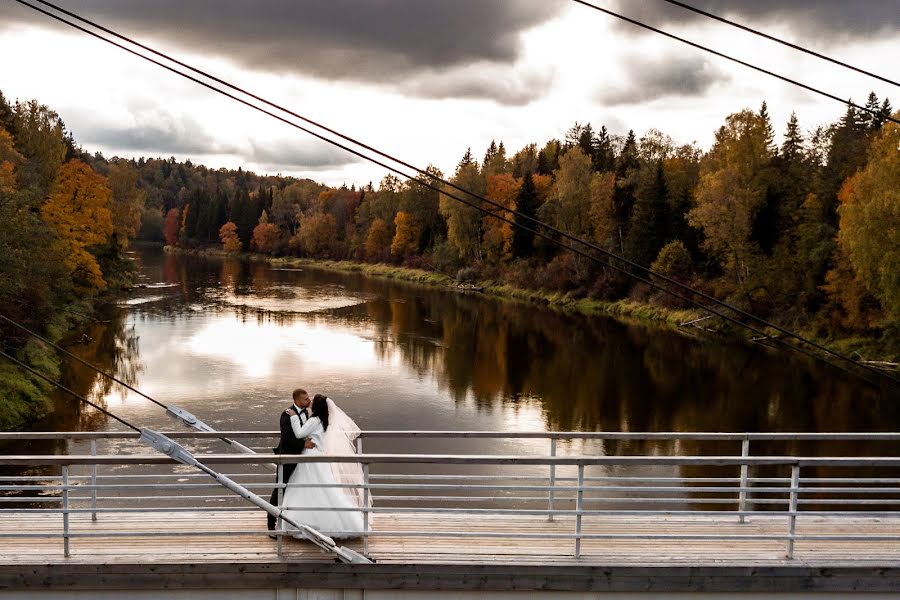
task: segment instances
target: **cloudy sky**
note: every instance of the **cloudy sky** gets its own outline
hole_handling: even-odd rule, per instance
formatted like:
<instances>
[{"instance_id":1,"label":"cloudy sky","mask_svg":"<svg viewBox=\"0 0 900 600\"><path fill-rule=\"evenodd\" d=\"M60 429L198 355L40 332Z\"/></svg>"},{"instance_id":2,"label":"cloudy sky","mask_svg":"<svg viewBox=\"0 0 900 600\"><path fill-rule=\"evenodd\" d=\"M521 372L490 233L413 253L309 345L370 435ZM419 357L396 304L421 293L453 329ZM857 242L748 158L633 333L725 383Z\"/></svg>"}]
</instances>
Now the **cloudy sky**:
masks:
<instances>
[{"instance_id":1,"label":"cloudy sky","mask_svg":"<svg viewBox=\"0 0 900 600\"><path fill-rule=\"evenodd\" d=\"M59 4L341 131L422 166L432 162L448 174L469 145L479 157L492 139L503 140L510 151L563 134L576 121L604 125L615 134L659 128L681 143L710 144L714 131L729 113L767 101L778 132L795 109L805 129L834 120L844 111L837 103L564 0L61 0ZM57 110L85 149L121 156L174 156L210 165L310 177L329 184L379 182L385 171L280 123L7 0L0 0L0 88L9 99L37 99ZM900 78L900 0L690 0L694 4L896 80ZM594 2L862 104L871 89L900 107L898 88L760 39L657 0L598 0Z\"/></svg>"}]
</instances>

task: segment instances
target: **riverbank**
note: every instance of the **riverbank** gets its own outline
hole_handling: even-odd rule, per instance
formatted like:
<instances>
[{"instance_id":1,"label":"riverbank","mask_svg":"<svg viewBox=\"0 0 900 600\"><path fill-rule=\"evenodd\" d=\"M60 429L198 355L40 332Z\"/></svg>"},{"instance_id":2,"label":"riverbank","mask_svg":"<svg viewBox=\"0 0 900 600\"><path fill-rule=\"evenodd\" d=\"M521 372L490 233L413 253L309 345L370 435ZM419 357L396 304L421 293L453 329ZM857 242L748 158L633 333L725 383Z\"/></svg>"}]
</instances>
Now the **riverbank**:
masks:
<instances>
[{"instance_id":1,"label":"riverbank","mask_svg":"<svg viewBox=\"0 0 900 600\"><path fill-rule=\"evenodd\" d=\"M681 325L703 317L707 313L693 309L674 309L625 299L613 302L573 296L568 294L521 288L492 280L482 280L462 283L450 276L436 272L387 264L291 257L273 257L252 253L229 253L217 248L189 249L166 246L165 251L171 253L215 257L240 257L244 259L265 262L273 266L295 268L312 268L347 273L354 273L372 277L407 282L464 293L478 293L504 300L511 300L545 306L558 310L592 316L604 315L634 321L650 322L684 330ZM707 326L702 329L708 332L726 332L728 328L720 326ZM698 328L690 327L686 332L697 332Z\"/></svg>"},{"instance_id":2,"label":"riverbank","mask_svg":"<svg viewBox=\"0 0 900 600\"><path fill-rule=\"evenodd\" d=\"M363 263L348 261L291 257L274 257L253 253L229 253L219 248L189 249L167 246L165 252L200 256L223 257L239 256L244 259L265 262L274 266L296 268L313 268L346 273L356 273L371 277L407 282L459 292L470 293L478 292L494 298L535 304L562 311L592 316L608 316L634 323L656 324L689 335L703 334L723 336L731 339L749 342L758 336L748 330L734 326L716 317L697 322L709 314L699 309L680 309L627 299L612 302L575 296L571 294L521 288L491 280L474 281L462 283L450 276L436 272L381 263ZM824 338L811 331L799 331L801 336L862 360L895 363L900 359L896 341L886 340L872 336L857 335L840 338Z\"/></svg>"},{"instance_id":3,"label":"riverbank","mask_svg":"<svg viewBox=\"0 0 900 600\"><path fill-rule=\"evenodd\" d=\"M90 337L83 333L99 318L103 305L115 302L118 297L133 286L136 274L130 262L123 258L115 270L108 275L108 286L97 294L71 298L46 318L41 327L32 326L28 327L53 344L65 346L70 342L76 347ZM52 412L54 387L9 361L3 360L0 364L0 430L12 431L24 429L39 421ZM67 386L79 393L87 394L91 385L80 386L62 376L64 357L51 346L10 324L11 339L19 338L14 355L45 376L55 381L65 381ZM72 352L78 353L77 349L69 348Z\"/></svg>"}]
</instances>

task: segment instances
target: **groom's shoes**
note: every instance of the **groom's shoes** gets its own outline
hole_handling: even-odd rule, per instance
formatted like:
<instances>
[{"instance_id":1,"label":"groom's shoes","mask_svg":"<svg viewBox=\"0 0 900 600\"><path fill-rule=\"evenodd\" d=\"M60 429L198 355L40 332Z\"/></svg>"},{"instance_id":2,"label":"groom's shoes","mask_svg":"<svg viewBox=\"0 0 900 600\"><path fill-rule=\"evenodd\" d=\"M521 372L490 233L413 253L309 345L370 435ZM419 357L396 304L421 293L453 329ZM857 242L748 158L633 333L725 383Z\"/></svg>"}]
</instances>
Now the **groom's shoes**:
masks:
<instances>
[{"instance_id":1,"label":"groom's shoes","mask_svg":"<svg viewBox=\"0 0 900 600\"><path fill-rule=\"evenodd\" d=\"M269 538L274 539L272 540L277 540L277 536L271 529L268 534L267 534Z\"/></svg>"}]
</instances>

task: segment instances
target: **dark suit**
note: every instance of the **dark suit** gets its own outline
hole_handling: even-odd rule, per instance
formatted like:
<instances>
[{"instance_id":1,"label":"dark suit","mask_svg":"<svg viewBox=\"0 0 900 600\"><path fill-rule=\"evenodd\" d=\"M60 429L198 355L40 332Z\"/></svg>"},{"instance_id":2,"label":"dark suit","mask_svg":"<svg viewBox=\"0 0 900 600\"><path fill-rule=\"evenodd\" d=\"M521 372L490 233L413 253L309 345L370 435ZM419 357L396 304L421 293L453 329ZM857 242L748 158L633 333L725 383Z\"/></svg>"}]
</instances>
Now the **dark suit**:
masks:
<instances>
[{"instance_id":1,"label":"dark suit","mask_svg":"<svg viewBox=\"0 0 900 600\"><path fill-rule=\"evenodd\" d=\"M291 418L286 409L281 413L280 422L280 438L279 445L272 450L277 454L302 454L305 448L306 438L300 439L295 437L291 423ZM296 467L296 463L282 464L283 481L288 482ZM267 520L268 530L274 530L276 525L276 518L269 513ZM273 492L270 501L271 504L278 506L278 487ZM298 412L301 416L301 422L305 422L308 417L308 413L307 409L303 409ZM296 407L290 407L296 409Z\"/></svg>"}]
</instances>

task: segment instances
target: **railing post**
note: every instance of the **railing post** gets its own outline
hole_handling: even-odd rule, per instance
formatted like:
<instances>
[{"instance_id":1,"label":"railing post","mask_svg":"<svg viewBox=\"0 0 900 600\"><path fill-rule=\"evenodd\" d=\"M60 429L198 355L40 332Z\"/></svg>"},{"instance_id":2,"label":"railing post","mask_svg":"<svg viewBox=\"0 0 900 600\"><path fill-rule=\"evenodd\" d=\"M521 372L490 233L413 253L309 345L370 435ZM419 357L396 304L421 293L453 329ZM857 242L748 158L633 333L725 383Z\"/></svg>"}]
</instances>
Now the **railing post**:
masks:
<instances>
[{"instance_id":1,"label":"railing post","mask_svg":"<svg viewBox=\"0 0 900 600\"><path fill-rule=\"evenodd\" d=\"M285 489L281 487L283 480L284 464L277 464L277 472L276 483L278 486L277 491L278 507L280 508L283 504L283 498ZM281 535L282 527L282 520L280 514L276 521L276 526L275 531L277 539L276 542L276 551L279 556L281 556L283 551L283 535Z\"/></svg>"},{"instance_id":2,"label":"railing post","mask_svg":"<svg viewBox=\"0 0 900 600\"><path fill-rule=\"evenodd\" d=\"M747 494L748 474L749 468L748 464L744 463L740 466L739 499L738 505L739 517L739 523L745 523L745 515L743 514L746 510L747 502ZM745 437L742 441L741 454L742 458L749 458L749 451L750 441L749 437Z\"/></svg>"},{"instance_id":3,"label":"railing post","mask_svg":"<svg viewBox=\"0 0 900 600\"><path fill-rule=\"evenodd\" d=\"M581 543L582 521L583 502L584 472L585 467L584 464L578 464L578 487L576 501L576 517L575 540L575 558L579 558L581 553Z\"/></svg>"},{"instance_id":4,"label":"railing post","mask_svg":"<svg viewBox=\"0 0 900 600\"><path fill-rule=\"evenodd\" d=\"M97 521L97 465L95 462L91 467L91 505L92 511L91 515L92 521ZM96 439L92 439L90 445L91 456L97 456L97 446Z\"/></svg>"},{"instance_id":5,"label":"railing post","mask_svg":"<svg viewBox=\"0 0 900 600\"><path fill-rule=\"evenodd\" d=\"M70 547L69 504L69 469L67 465L61 466L62 482L62 487L63 529L64 557L70 557Z\"/></svg>"},{"instance_id":6,"label":"railing post","mask_svg":"<svg viewBox=\"0 0 900 600\"><path fill-rule=\"evenodd\" d=\"M549 468L550 469L549 478L549 486L548 521L554 521L554 516L553 512L555 500L555 491L556 469L555 464L551 464ZM550 454L551 458L556 456L557 448L557 438L551 438Z\"/></svg>"},{"instance_id":7,"label":"railing post","mask_svg":"<svg viewBox=\"0 0 900 600\"><path fill-rule=\"evenodd\" d=\"M363 554L368 554L369 548L369 531L370 523L369 500L370 496L369 481L370 481L369 472L370 467L368 463L364 463L363 466L364 483L363 506L364 510L363 514L364 524L363 547Z\"/></svg>"},{"instance_id":8,"label":"railing post","mask_svg":"<svg viewBox=\"0 0 900 600\"><path fill-rule=\"evenodd\" d=\"M794 537L796 529L796 521L800 480L799 475L800 468L799 465L792 465L791 470L791 486L789 506L790 513L789 518L789 535L787 543L787 548L786 557L793 560L794 548Z\"/></svg>"}]
</instances>

